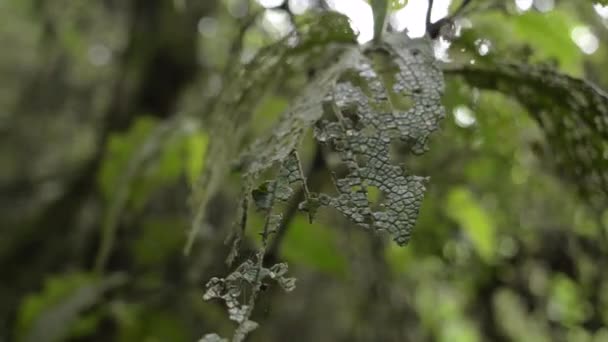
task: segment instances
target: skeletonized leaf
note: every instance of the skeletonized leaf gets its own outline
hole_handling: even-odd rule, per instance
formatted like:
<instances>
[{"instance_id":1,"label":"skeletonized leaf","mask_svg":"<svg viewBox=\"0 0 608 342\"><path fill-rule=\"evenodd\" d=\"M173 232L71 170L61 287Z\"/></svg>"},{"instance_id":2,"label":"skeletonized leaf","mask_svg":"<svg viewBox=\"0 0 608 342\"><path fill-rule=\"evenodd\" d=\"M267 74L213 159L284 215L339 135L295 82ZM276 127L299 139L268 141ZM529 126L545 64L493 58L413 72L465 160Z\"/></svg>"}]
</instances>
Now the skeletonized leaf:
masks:
<instances>
[{"instance_id":1,"label":"skeletonized leaf","mask_svg":"<svg viewBox=\"0 0 608 342\"><path fill-rule=\"evenodd\" d=\"M346 50L340 58L307 87L284 114L269 137L259 140L243 157L242 162L248 179L254 178L266 170L285 161L296 149L304 133L315 125L315 139L338 155L348 172L343 178L336 180L337 195L313 194L301 205L301 209L312 210L320 205L333 207L359 225L379 231L388 231L399 245L407 243L415 222L424 191L425 178L410 175L400 166L394 164L390 153L391 145L395 143L407 144L413 154L424 153L429 136L437 127L444 114L441 99L443 88L442 74L435 63L428 41L424 39L412 40L400 34L387 34L381 43L373 43L362 48L354 46ZM369 201L367 194L369 186L377 188L384 194L384 200L378 207Z\"/></svg>"},{"instance_id":2,"label":"skeletonized leaf","mask_svg":"<svg viewBox=\"0 0 608 342\"><path fill-rule=\"evenodd\" d=\"M325 12L306 19L299 25L298 29L283 40L260 51L253 60L231 77L234 81L225 86L214 106L211 116L209 145L205 158L205 169L195 184L192 199L195 215L184 251L189 252L205 217L205 210L210 199L218 190L226 174L230 171L232 159L237 157L239 153L238 148L244 136L244 130L254 111L262 102L264 95L282 84L291 75L304 73L312 67L323 66L342 52L342 45L355 45L355 35L350 27L348 17L334 12ZM286 157L292 150L288 150L281 154ZM225 136L232 136L227 141Z\"/></svg>"},{"instance_id":3,"label":"skeletonized leaf","mask_svg":"<svg viewBox=\"0 0 608 342\"><path fill-rule=\"evenodd\" d=\"M199 342L228 342L228 339L223 338L218 335L213 333L214 334L207 334L200 339Z\"/></svg>"}]
</instances>

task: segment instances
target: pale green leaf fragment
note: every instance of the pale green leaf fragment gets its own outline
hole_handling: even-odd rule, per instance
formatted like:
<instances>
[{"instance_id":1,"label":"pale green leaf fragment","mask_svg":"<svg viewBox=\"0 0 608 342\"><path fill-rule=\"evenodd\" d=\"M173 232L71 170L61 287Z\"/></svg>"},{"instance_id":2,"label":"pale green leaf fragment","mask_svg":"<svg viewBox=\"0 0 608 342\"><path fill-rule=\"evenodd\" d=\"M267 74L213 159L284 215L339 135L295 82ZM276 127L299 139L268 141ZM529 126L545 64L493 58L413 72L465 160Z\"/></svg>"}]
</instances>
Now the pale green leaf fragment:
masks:
<instances>
[{"instance_id":1,"label":"pale green leaf fragment","mask_svg":"<svg viewBox=\"0 0 608 342\"><path fill-rule=\"evenodd\" d=\"M547 305L547 310L550 318L558 321L567 326L571 326L580 324L588 318L588 312L589 304L582 294L578 284L568 277L562 274L558 274L552 279L549 298Z\"/></svg>"},{"instance_id":2,"label":"pale green leaf fragment","mask_svg":"<svg viewBox=\"0 0 608 342\"><path fill-rule=\"evenodd\" d=\"M408 3L408 0L390 0L389 5L390 10L396 11L401 9L405 7Z\"/></svg>"},{"instance_id":3,"label":"pale green leaf fragment","mask_svg":"<svg viewBox=\"0 0 608 342\"><path fill-rule=\"evenodd\" d=\"M218 335L214 333L210 334L207 334L202 337L199 341L200 342L228 342L228 339L223 338Z\"/></svg>"}]
</instances>

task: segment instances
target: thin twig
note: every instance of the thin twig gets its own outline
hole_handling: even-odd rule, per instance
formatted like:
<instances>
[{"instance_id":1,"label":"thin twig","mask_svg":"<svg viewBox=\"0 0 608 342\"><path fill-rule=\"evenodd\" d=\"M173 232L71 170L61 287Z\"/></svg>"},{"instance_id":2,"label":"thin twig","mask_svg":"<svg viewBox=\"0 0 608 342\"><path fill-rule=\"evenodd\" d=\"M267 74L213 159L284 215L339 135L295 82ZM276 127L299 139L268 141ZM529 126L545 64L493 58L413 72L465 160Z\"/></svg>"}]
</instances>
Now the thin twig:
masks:
<instances>
[{"instance_id":1,"label":"thin twig","mask_svg":"<svg viewBox=\"0 0 608 342\"><path fill-rule=\"evenodd\" d=\"M324 169L325 163L321 149L318 145L315 149L313 162L306 172L302 171L301 163L299 163L300 171L303 176L304 185L295 194L290 201L284 213L284 217L267 252L266 259L269 264L273 264L278 261L278 256L280 247L298 211L300 203L304 200L310 198L310 192L308 183L308 179L312 179L312 183L313 187L318 186L319 181L318 177L314 177L316 172Z\"/></svg>"},{"instance_id":2,"label":"thin twig","mask_svg":"<svg viewBox=\"0 0 608 342\"><path fill-rule=\"evenodd\" d=\"M434 0L428 0L428 4L425 22L426 32L429 33L430 33L431 24L431 17Z\"/></svg>"},{"instance_id":3,"label":"thin twig","mask_svg":"<svg viewBox=\"0 0 608 342\"><path fill-rule=\"evenodd\" d=\"M434 23L431 22L431 18L434 0L428 0L429 4L427 9L426 18L426 31L430 38L434 39L438 37L441 32L441 28L446 25L453 25L456 18L463 14L466 7L470 4L471 0L464 0L456 10L450 15Z\"/></svg>"},{"instance_id":4,"label":"thin twig","mask_svg":"<svg viewBox=\"0 0 608 342\"><path fill-rule=\"evenodd\" d=\"M247 326L250 322L249 318L251 317L254 309L256 300L262 286L262 269L264 268L263 264L267 249L270 235L275 232L271 228L272 224L274 204L275 203L277 186L276 183L272 186L272 190L269 194L270 198L268 207L266 211L264 226L262 233L260 234L262 238L262 245L256 254L256 272L253 285L252 286L252 292L249 297L247 308L243 319L239 324L233 336L233 341L238 341L240 336L247 333L249 331Z\"/></svg>"}]
</instances>

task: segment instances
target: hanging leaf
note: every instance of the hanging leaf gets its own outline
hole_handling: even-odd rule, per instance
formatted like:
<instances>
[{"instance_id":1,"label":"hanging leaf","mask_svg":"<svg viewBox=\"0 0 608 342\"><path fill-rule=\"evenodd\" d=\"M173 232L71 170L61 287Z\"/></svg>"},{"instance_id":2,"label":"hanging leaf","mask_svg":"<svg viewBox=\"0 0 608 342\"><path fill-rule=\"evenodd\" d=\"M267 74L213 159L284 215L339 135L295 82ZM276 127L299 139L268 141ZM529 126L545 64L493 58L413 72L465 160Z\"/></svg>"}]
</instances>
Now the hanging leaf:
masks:
<instances>
[{"instance_id":1,"label":"hanging leaf","mask_svg":"<svg viewBox=\"0 0 608 342\"><path fill-rule=\"evenodd\" d=\"M344 47L356 44L356 37L346 16L333 12L325 12L305 19L294 32L279 42L261 50L250 63L239 70L237 75L233 75L234 82L225 86L214 107L211 117L209 143L205 157L205 169L196 182L192 196L192 203L195 214L184 252L189 253L198 231L202 225L206 214L205 210L212 196L218 191L226 174L230 171L232 159L238 157L240 144L244 136L243 128L257 108L263 104L264 95L282 84L290 75L313 71L317 68L323 69L342 54ZM285 149L277 160L284 159L294 149ZM273 145L271 149L281 149L281 146ZM232 136L227 141L225 136ZM307 117L302 112L301 117ZM314 88L309 86L309 91Z\"/></svg>"},{"instance_id":2,"label":"hanging leaf","mask_svg":"<svg viewBox=\"0 0 608 342\"><path fill-rule=\"evenodd\" d=\"M506 63L497 63L490 66L467 66L450 68L447 72L463 76L470 84L479 88L497 90L514 97L526 107L531 115L540 125L546 137L548 144L547 158L555 166L556 172L574 185L580 192L582 196L598 209L604 209L608 199L608 95L600 89L587 81L568 76L546 67Z\"/></svg>"}]
</instances>

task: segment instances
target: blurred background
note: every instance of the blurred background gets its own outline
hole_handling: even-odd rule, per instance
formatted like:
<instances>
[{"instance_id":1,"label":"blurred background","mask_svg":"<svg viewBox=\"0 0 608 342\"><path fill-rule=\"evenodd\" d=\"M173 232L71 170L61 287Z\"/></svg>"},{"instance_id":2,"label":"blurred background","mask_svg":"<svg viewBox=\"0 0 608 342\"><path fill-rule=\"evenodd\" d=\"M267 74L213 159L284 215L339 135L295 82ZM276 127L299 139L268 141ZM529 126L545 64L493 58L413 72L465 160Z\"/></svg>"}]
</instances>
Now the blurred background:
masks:
<instances>
[{"instance_id":1,"label":"blurred background","mask_svg":"<svg viewBox=\"0 0 608 342\"><path fill-rule=\"evenodd\" d=\"M231 81L229 70L241 69L260 49L284 37L300 18L331 9L347 14L361 44L373 38L373 19L369 3L363 0L119 0L88 1L50 0L0 0L0 341L195 341L210 331L229 337L234 328L221 301L203 302L204 284L209 278L230 273L224 262L229 249L224 242L237 209L240 186L238 175L231 175L209 205L209 216L188 257L182 253L192 216L189 200L194 182L205 167L204 156L209 143L208 116L215 100ZM459 77L448 76L444 101L448 115L426 154L406 161L413 173L431 177L411 243L404 248L352 225L334 212L322 211L312 225L303 214L295 214L274 257L287 262L298 285L289 294L272 287L261 293L253 318L261 325L251 336L251 341L608 341L608 206L592 206L540 156L547 142L540 127L521 103L503 93L475 88ZM608 89L608 6L580 0L477 0L457 23L456 39L436 42L436 55L445 63L474 63L481 58L540 64ZM389 28L417 37L424 35L427 0L393 0ZM247 132L248 142L267 131L298 90L288 87L266 96ZM438 20L452 12L459 2L436 0L432 20ZM150 134L164 136L162 144L147 146ZM162 125L178 115L188 118L176 126ZM245 243L244 257L254 254L256 243ZM255 231L249 231L248 240L258 239ZM252 223L262 217L252 212Z\"/></svg>"}]
</instances>

